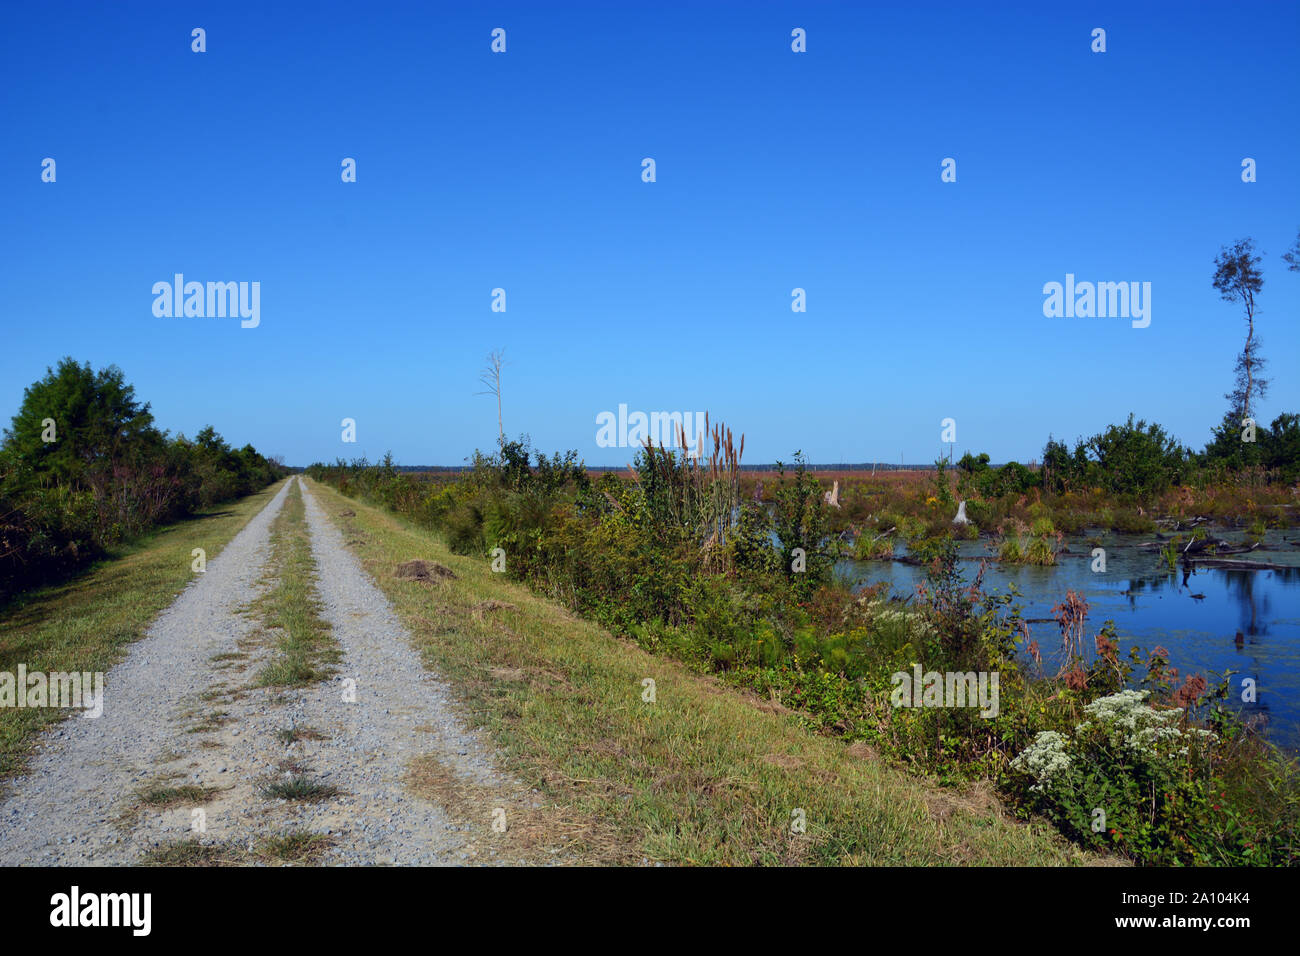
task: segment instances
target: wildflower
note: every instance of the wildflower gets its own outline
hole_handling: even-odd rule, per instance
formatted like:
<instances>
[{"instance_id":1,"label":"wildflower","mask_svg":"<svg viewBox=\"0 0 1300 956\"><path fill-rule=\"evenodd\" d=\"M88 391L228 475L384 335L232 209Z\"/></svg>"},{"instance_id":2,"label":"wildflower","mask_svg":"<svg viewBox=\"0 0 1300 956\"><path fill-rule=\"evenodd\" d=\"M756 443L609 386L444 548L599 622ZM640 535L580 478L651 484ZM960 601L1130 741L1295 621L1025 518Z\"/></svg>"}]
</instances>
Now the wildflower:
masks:
<instances>
[{"instance_id":1,"label":"wildflower","mask_svg":"<svg viewBox=\"0 0 1300 956\"><path fill-rule=\"evenodd\" d=\"M1039 793L1046 793L1058 777L1070 768L1072 761L1067 749L1067 740L1060 733L1053 731L1041 731L1036 736L1034 741L1011 762L1012 767L1033 777L1036 781L1030 789Z\"/></svg>"}]
</instances>

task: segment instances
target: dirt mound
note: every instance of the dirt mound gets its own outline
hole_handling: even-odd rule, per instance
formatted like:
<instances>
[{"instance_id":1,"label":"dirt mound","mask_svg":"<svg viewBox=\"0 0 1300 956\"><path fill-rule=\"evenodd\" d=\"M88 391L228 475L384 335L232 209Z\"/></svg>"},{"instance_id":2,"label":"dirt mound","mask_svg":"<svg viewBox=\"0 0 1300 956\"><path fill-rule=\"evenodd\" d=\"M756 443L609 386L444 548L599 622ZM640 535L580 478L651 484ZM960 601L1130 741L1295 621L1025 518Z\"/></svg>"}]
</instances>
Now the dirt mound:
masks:
<instances>
[{"instance_id":1,"label":"dirt mound","mask_svg":"<svg viewBox=\"0 0 1300 956\"><path fill-rule=\"evenodd\" d=\"M848 746L847 751L848 755L856 759L867 760L878 760L879 756L876 750L870 745L861 741L856 741Z\"/></svg>"},{"instance_id":2,"label":"dirt mound","mask_svg":"<svg viewBox=\"0 0 1300 956\"><path fill-rule=\"evenodd\" d=\"M453 579L457 577L454 572L439 563L415 559L399 564L396 569L394 576L398 578L420 580Z\"/></svg>"},{"instance_id":3,"label":"dirt mound","mask_svg":"<svg viewBox=\"0 0 1300 956\"><path fill-rule=\"evenodd\" d=\"M771 753L763 756L764 762L771 764L785 770L792 770L800 768L804 765L804 760L796 755L777 753Z\"/></svg>"}]
</instances>

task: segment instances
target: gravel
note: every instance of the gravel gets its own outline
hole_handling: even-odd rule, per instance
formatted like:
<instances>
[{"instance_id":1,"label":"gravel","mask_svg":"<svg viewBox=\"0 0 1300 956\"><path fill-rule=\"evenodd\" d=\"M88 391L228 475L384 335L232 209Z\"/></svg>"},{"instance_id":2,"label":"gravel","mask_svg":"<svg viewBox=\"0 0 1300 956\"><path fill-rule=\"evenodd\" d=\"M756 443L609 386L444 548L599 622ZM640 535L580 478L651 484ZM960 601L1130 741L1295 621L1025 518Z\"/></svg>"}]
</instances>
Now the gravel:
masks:
<instances>
[{"instance_id":1,"label":"gravel","mask_svg":"<svg viewBox=\"0 0 1300 956\"><path fill-rule=\"evenodd\" d=\"M479 859L475 848L491 824L491 806L469 820L452 819L442 807L411 795L405 784L410 758L429 753L466 780L495 789L508 787L481 741L457 716L450 687L425 670L388 601L363 572L338 532L302 484L323 612L343 653L336 678L304 688L256 688L253 680L273 649L254 616L239 610L257 597L274 577L268 570L270 524L284 504L288 482L129 649L126 659L105 676L105 711L100 719L69 718L44 734L25 776L15 779L0 807L0 865L119 865L137 863L145 853L174 841L189 840L252 849L263 838L292 831L326 833L333 841L321 863L440 865ZM157 783L173 786L189 783L215 789L211 800L163 809L140 805L140 788ZM316 802L285 801L264 795L264 784L297 773L338 789L336 795ZM325 738L284 743L279 734L290 727L311 728ZM239 652L245 658L214 663L213 656ZM355 682L355 702L344 701L348 678Z\"/></svg>"}]
</instances>

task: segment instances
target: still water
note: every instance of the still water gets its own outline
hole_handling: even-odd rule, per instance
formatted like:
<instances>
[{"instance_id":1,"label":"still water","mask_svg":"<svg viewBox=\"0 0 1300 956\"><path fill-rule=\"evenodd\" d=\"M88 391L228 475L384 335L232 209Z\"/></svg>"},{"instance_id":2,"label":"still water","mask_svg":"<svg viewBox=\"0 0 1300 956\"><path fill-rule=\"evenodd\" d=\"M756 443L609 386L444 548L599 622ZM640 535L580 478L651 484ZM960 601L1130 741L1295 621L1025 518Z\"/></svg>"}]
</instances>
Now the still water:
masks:
<instances>
[{"instance_id":1,"label":"still water","mask_svg":"<svg viewBox=\"0 0 1300 956\"><path fill-rule=\"evenodd\" d=\"M1265 717L1268 737L1288 751L1300 750L1300 533L1270 531L1260 550L1231 557L1283 565L1281 570L1195 569L1188 575L1181 566L1171 574L1158 553L1137 549L1152 537L1089 533L1106 552L1106 572L1092 572L1091 544L1083 538L1069 538L1056 567L1008 566L993 561L987 540L960 543L964 581L973 582L981 557L989 560L983 583L985 592L1007 593L1012 584L1021 593L1018 601L1042 650L1044 667L1055 666L1061 633L1050 613L1070 588L1083 595L1089 605L1086 650L1093 652L1092 638L1107 619L1115 621L1123 659L1134 642L1148 651L1159 644L1169 651L1170 663L1183 675L1200 672L1213 687L1224 670L1233 670L1234 699L1240 697L1243 678L1255 678L1257 702L1239 705L1246 715ZM900 562L844 560L837 570L863 585L887 582L896 594L908 597L925 578L925 568ZM1234 641L1238 631L1244 638L1239 648Z\"/></svg>"}]
</instances>

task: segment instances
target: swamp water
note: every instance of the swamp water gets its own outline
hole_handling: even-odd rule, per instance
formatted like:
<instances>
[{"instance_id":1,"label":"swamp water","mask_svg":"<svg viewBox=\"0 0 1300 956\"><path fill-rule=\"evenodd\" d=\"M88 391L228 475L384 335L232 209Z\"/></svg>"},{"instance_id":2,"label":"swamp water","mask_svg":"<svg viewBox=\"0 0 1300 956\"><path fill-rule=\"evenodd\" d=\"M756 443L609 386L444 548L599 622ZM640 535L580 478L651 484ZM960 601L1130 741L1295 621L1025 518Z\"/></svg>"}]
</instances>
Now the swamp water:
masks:
<instances>
[{"instance_id":1,"label":"swamp water","mask_svg":"<svg viewBox=\"0 0 1300 956\"><path fill-rule=\"evenodd\" d=\"M1054 568L998 564L987 539L959 543L963 582L973 583L981 559L989 559L982 586L987 593L1007 593L1013 584L1019 592L1018 603L1042 652L1044 668L1053 671L1059 663L1060 631L1050 612L1072 588L1089 603L1084 651L1094 653L1093 638L1107 619L1114 621L1121 640L1120 653L1123 660L1134 642L1148 652L1159 644L1169 651L1170 663L1181 675L1201 673L1212 688L1224 670L1233 670L1231 702L1236 702L1245 716L1264 716L1267 737L1293 754L1300 748L1300 531L1269 531L1259 550L1229 557L1285 566L1269 570L1195 568L1189 575L1181 565L1171 573L1160 553L1138 548L1153 536L1099 533L1067 538ZM925 568L898 561L845 561L837 564L837 571L862 586L885 582L897 596L911 596L926 577ZM1093 539L1106 550L1106 572L1091 571ZM1255 679L1256 703L1240 703L1242 678ZM1240 533L1210 534L1236 542ZM1234 639L1238 631L1244 638L1239 648ZM896 555L905 555L905 548L896 544Z\"/></svg>"}]
</instances>

